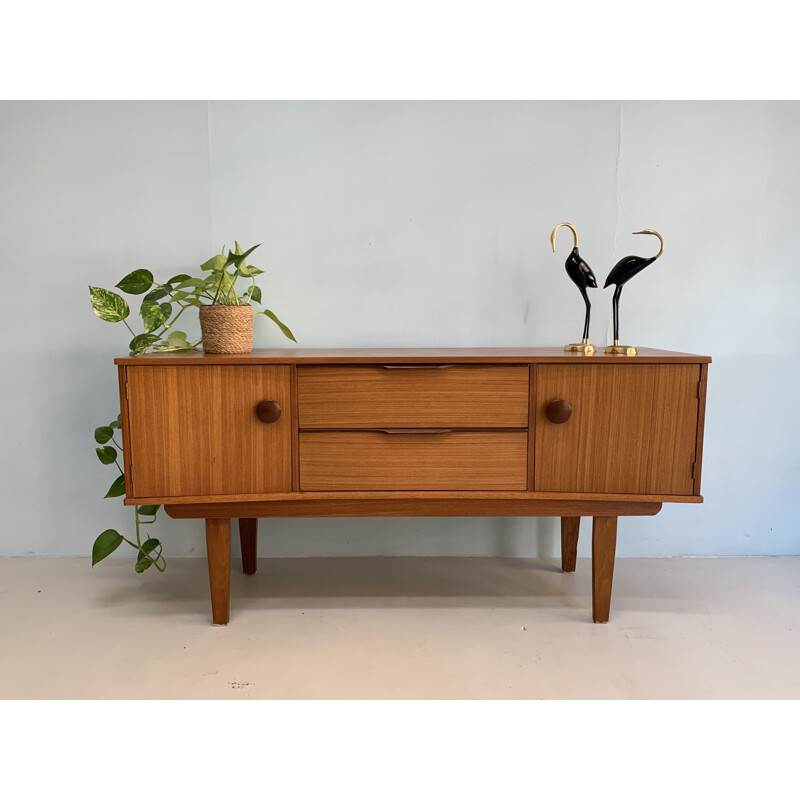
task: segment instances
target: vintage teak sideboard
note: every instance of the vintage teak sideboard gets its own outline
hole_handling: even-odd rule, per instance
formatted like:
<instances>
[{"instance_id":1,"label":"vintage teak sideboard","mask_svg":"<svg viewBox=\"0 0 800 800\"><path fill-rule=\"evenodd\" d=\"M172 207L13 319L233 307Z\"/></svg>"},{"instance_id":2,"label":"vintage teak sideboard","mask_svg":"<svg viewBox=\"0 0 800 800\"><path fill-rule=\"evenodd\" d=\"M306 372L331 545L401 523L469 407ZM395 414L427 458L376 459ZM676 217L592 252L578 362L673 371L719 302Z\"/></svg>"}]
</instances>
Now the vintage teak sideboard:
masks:
<instances>
[{"instance_id":1,"label":"vintage teak sideboard","mask_svg":"<svg viewBox=\"0 0 800 800\"><path fill-rule=\"evenodd\" d=\"M699 503L706 378L710 357L641 348L637 357L571 353L552 348L520 349L444 349L256 350L246 355L163 354L118 358L127 505L162 504L172 518L205 518L213 623L229 622L232 517L238 519L244 573L255 573L257 519L273 517L412 516L561 516L562 569L575 570L580 517L593 516L592 565L593 618L598 623L609 619L618 516L656 515L664 502Z\"/></svg>"}]
</instances>

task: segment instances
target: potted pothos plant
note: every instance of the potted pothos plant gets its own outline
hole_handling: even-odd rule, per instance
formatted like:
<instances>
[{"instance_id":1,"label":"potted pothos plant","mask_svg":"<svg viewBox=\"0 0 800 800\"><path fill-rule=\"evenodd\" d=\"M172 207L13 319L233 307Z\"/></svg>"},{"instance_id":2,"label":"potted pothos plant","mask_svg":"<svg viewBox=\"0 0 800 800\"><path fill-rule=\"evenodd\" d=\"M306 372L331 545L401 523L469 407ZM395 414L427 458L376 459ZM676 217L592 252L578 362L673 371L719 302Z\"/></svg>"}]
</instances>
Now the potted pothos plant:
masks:
<instances>
[{"instance_id":1,"label":"potted pothos plant","mask_svg":"<svg viewBox=\"0 0 800 800\"><path fill-rule=\"evenodd\" d=\"M269 308L254 312L253 304L262 305L262 292L254 278L265 271L246 263L246 259L260 244L243 251L237 241L234 251L221 252L202 264L199 270L210 273L202 278L180 273L162 284L154 280L153 273L146 269L137 269L122 278L114 287L129 295L144 295L139 312L145 332L137 334L128 322L131 307L120 294L98 287L89 286L91 303L95 314L105 321L124 324L133 336L129 345L131 354L136 355L152 351L172 351L194 349L202 342L204 351L212 353L249 352L252 348L253 314L260 313L272 319L288 339L297 342L291 331ZM200 308L201 339L189 343L186 334L172 327L189 307ZM236 284L242 279L249 280L249 284L240 295ZM218 320L229 320L221 325ZM231 315L228 309L237 309ZM231 335L226 338L226 329Z\"/></svg>"},{"instance_id":2,"label":"potted pothos plant","mask_svg":"<svg viewBox=\"0 0 800 800\"><path fill-rule=\"evenodd\" d=\"M149 352L170 352L197 349L201 344L208 353L243 353L252 350L253 316L259 312L273 320L287 338L297 342L290 329L269 309L254 312L253 303L261 305L262 292L254 279L264 271L248 264L246 259L260 244L243 251L236 241L235 248L214 256L200 266L203 277L180 273L161 284L148 269L137 269L122 278L114 287L129 295L144 295L139 312L144 332L138 333L129 325L130 305L120 294L100 287L89 286L92 309L99 318L112 323L123 323L133 337L129 344L130 355L139 355ZM95 540L92 551L92 566L107 557L125 542L138 552L134 571L141 573L153 566L163 572L166 566L160 539L143 535L142 526L154 524L160 505L134 506L135 540L124 537L114 529L105 530ZM103 464L116 466L119 473L106 494L106 499L125 495L124 472L118 460L123 447L115 437L122 424L118 415L111 423L97 428L94 433L97 457ZM189 341L186 333L172 328L183 313L192 306L199 308L201 339ZM250 282L241 293L236 284L242 279Z\"/></svg>"}]
</instances>

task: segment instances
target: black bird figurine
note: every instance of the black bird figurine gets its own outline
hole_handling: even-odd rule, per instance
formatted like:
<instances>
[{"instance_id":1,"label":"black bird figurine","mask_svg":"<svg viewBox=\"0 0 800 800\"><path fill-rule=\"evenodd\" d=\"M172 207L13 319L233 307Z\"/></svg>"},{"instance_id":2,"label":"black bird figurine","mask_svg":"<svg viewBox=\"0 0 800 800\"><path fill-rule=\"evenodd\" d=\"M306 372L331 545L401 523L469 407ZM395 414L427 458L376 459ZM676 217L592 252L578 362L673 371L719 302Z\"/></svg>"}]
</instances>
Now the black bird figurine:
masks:
<instances>
[{"instance_id":1,"label":"black bird figurine","mask_svg":"<svg viewBox=\"0 0 800 800\"><path fill-rule=\"evenodd\" d=\"M634 235L647 234L656 236L660 242L660 250L655 256L647 257L631 255L624 257L618 261L609 274L603 288L607 287L613 283L616 287L612 301L613 314L614 344L605 348L606 354L625 355L637 355L636 347L619 345L619 301L623 286L633 277L638 274L662 255L664 248L664 241L660 234L654 230L647 229L634 233Z\"/></svg>"},{"instance_id":2,"label":"black bird figurine","mask_svg":"<svg viewBox=\"0 0 800 800\"><path fill-rule=\"evenodd\" d=\"M556 237L557 231L560 227L565 226L571 229L574 239L574 246L565 263L565 268L568 275L580 291L586 306L584 329L581 344L569 344L564 347L565 352L581 352L589 355L595 352L595 347L589 341L589 334L591 306L586 289L591 288L597 288L596 278L588 264L581 257L578 248L578 236L575 228L572 224L565 222L556 226L553 230L550 238L553 252L555 252Z\"/></svg>"}]
</instances>

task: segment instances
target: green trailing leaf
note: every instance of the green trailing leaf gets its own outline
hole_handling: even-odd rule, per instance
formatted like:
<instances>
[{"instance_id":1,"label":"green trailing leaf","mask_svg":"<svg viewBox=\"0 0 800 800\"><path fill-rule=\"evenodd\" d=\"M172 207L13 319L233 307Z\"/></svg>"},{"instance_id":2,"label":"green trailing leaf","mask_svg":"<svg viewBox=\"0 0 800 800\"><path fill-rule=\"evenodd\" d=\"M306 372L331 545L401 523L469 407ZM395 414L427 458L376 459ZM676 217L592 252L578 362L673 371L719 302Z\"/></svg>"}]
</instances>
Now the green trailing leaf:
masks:
<instances>
[{"instance_id":1,"label":"green trailing leaf","mask_svg":"<svg viewBox=\"0 0 800 800\"><path fill-rule=\"evenodd\" d=\"M135 571L138 573L142 573L152 565L153 561L149 556L161 544L159 540L154 538L150 538L144 542L141 546L135 567Z\"/></svg>"},{"instance_id":2,"label":"green trailing leaf","mask_svg":"<svg viewBox=\"0 0 800 800\"><path fill-rule=\"evenodd\" d=\"M139 515L144 516L155 516L161 505L145 505L143 506L138 506L137 509Z\"/></svg>"},{"instance_id":3,"label":"green trailing leaf","mask_svg":"<svg viewBox=\"0 0 800 800\"><path fill-rule=\"evenodd\" d=\"M148 555L154 551L161 544L159 540L155 538L150 538L144 542L141 547L141 551L145 554Z\"/></svg>"},{"instance_id":4,"label":"green trailing leaf","mask_svg":"<svg viewBox=\"0 0 800 800\"><path fill-rule=\"evenodd\" d=\"M254 266L250 266L243 264L238 267L237 273L244 277L252 277L263 273L264 271Z\"/></svg>"},{"instance_id":5,"label":"green trailing leaf","mask_svg":"<svg viewBox=\"0 0 800 800\"><path fill-rule=\"evenodd\" d=\"M161 288L157 288L146 295L142 300L156 301L168 296L169 293L165 289Z\"/></svg>"},{"instance_id":6,"label":"green trailing leaf","mask_svg":"<svg viewBox=\"0 0 800 800\"><path fill-rule=\"evenodd\" d=\"M179 302L184 300L189 297L188 293L184 291L178 291L173 294L171 298L173 302Z\"/></svg>"},{"instance_id":7,"label":"green trailing leaf","mask_svg":"<svg viewBox=\"0 0 800 800\"><path fill-rule=\"evenodd\" d=\"M138 269L125 276L116 286L126 293L135 295L142 294L150 289L153 283L153 275L149 270L143 269Z\"/></svg>"},{"instance_id":8,"label":"green trailing leaf","mask_svg":"<svg viewBox=\"0 0 800 800\"><path fill-rule=\"evenodd\" d=\"M89 289L92 308L95 314L103 320L111 322L119 322L127 318L130 312L130 308L124 298L117 294L108 290L102 288L90 286Z\"/></svg>"},{"instance_id":9,"label":"green trailing leaf","mask_svg":"<svg viewBox=\"0 0 800 800\"><path fill-rule=\"evenodd\" d=\"M104 444L111 440L113 433L113 429L109 426L103 426L95 429L94 434L95 441L99 444Z\"/></svg>"},{"instance_id":10,"label":"green trailing leaf","mask_svg":"<svg viewBox=\"0 0 800 800\"><path fill-rule=\"evenodd\" d=\"M236 255L243 255L243 252L240 245L237 240L236 242L235 240L235 246L234 251Z\"/></svg>"},{"instance_id":11,"label":"green trailing leaf","mask_svg":"<svg viewBox=\"0 0 800 800\"><path fill-rule=\"evenodd\" d=\"M186 280L190 278L191 276L187 274L178 274L170 279L167 283L168 285L173 286Z\"/></svg>"},{"instance_id":12,"label":"green trailing leaf","mask_svg":"<svg viewBox=\"0 0 800 800\"><path fill-rule=\"evenodd\" d=\"M107 529L96 538L92 550L92 567L114 552L124 540L122 536L115 530L111 529Z\"/></svg>"},{"instance_id":13,"label":"green trailing leaf","mask_svg":"<svg viewBox=\"0 0 800 800\"><path fill-rule=\"evenodd\" d=\"M260 304L262 300L262 292L260 286L253 286L250 295L250 301Z\"/></svg>"},{"instance_id":14,"label":"green trailing leaf","mask_svg":"<svg viewBox=\"0 0 800 800\"><path fill-rule=\"evenodd\" d=\"M197 347L188 342L186 333L179 331L172 331L167 337L162 344L155 348L161 352L168 352L184 350L193 350Z\"/></svg>"},{"instance_id":15,"label":"green trailing leaf","mask_svg":"<svg viewBox=\"0 0 800 800\"><path fill-rule=\"evenodd\" d=\"M289 339L297 343L297 341L289 328L279 320L275 314L266 308L265 310L255 313L262 313L274 321L278 326L284 335Z\"/></svg>"},{"instance_id":16,"label":"green trailing leaf","mask_svg":"<svg viewBox=\"0 0 800 800\"><path fill-rule=\"evenodd\" d=\"M262 245L262 243L260 243L250 248L242 254L245 258L249 256L253 251Z\"/></svg>"},{"instance_id":17,"label":"green trailing leaf","mask_svg":"<svg viewBox=\"0 0 800 800\"><path fill-rule=\"evenodd\" d=\"M171 315L171 306L168 304L160 304L156 302L144 300L142 303L140 311L142 319L146 332L149 333L162 326L166 321L168 316L165 312L165 305Z\"/></svg>"},{"instance_id":18,"label":"green trailing leaf","mask_svg":"<svg viewBox=\"0 0 800 800\"><path fill-rule=\"evenodd\" d=\"M117 458L117 452L115 448L109 445L96 448L96 452L100 462L106 465L114 463Z\"/></svg>"},{"instance_id":19,"label":"green trailing leaf","mask_svg":"<svg viewBox=\"0 0 800 800\"><path fill-rule=\"evenodd\" d=\"M209 270L218 271L222 270L226 264L226 257L222 254L217 254L207 261L203 263L200 267L201 270L205 271Z\"/></svg>"},{"instance_id":20,"label":"green trailing leaf","mask_svg":"<svg viewBox=\"0 0 800 800\"><path fill-rule=\"evenodd\" d=\"M195 288L204 289L208 285L206 279L200 278L187 278L177 285L178 290L189 288Z\"/></svg>"},{"instance_id":21,"label":"green trailing leaf","mask_svg":"<svg viewBox=\"0 0 800 800\"><path fill-rule=\"evenodd\" d=\"M121 413L114 421L109 424L109 426L113 429L121 429L122 425L121 424Z\"/></svg>"},{"instance_id":22,"label":"green trailing leaf","mask_svg":"<svg viewBox=\"0 0 800 800\"><path fill-rule=\"evenodd\" d=\"M138 575L142 573L151 567L153 562L145 556L140 553L140 555L136 562L134 566L135 571Z\"/></svg>"},{"instance_id":23,"label":"green trailing leaf","mask_svg":"<svg viewBox=\"0 0 800 800\"><path fill-rule=\"evenodd\" d=\"M125 495L125 482L124 475L119 475L112 484L104 498L113 498Z\"/></svg>"},{"instance_id":24,"label":"green trailing leaf","mask_svg":"<svg viewBox=\"0 0 800 800\"><path fill-rule=\"evenodd\" d=\"M129 345L131 354L136 355L141 354L160 340L160 336L153 334L148 333L144 334L139 334L132 339Z\"/></svg>"}]
</instances>

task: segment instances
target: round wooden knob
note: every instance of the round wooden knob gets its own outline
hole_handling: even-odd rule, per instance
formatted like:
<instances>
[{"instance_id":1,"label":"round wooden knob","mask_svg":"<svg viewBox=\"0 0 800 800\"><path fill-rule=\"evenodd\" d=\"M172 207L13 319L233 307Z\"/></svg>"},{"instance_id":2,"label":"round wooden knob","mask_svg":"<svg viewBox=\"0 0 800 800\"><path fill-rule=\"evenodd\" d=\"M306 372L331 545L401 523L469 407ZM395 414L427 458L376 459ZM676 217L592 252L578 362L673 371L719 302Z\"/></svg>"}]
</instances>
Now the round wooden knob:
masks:
<instances>
[{"instance_id":1,"label":"round wooden knob","mask_svg":"<svg viewBox=\"0 0 800 800\"><path fill-rule=\"evenodd\" d=\"M265 423L274 423L280 418L282 410L278 402L271 400L262 400L256 407L256 414L261 421Z\"/></svg>"},{"instance_id":2,"label":"round wooden knob","mask_svg":"<svg viewBox=\"0 0 800 800\"><path fill-rule=\"evenodd\" d=\"M572 412L571 406L567 401L559 399L560 400L554 400L547 404L545 411L546 416L549 421L555 424L562 424L570 419Z\"/></svg>"}]
</instances>

